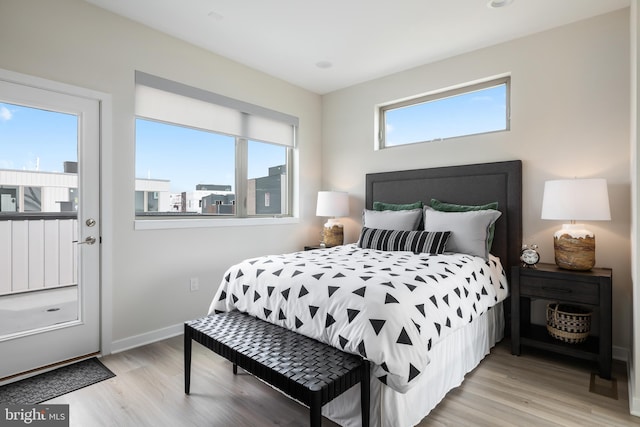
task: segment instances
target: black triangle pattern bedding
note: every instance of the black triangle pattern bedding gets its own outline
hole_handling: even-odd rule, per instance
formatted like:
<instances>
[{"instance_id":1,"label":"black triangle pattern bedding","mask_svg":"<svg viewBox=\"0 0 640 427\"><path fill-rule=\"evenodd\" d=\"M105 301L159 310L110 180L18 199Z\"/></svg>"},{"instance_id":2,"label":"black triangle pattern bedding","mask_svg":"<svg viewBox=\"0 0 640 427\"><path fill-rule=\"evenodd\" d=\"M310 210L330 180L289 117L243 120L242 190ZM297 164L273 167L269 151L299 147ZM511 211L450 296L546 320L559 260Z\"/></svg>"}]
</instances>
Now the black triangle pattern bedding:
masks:
<instances>
[{"instance_id":1,"label":"black triangle pattern bedding","mask_svg":"<svg viewBox=\"0 0 640 427\"><path fill-rule=\"evenodd\" d=\"M407 392L429 362L429 350L450 333L475 319L508 296L507 279L498 258L492 257L488 260L463 254L415 254L408 252L386 252L360 248L351 244L332 248L249 259L228 269L210 307L210 313L239 310L329 344L348 352L361 355L373 363L372 373L381 381L399 392Z\"/></svg>"}]
</instances>

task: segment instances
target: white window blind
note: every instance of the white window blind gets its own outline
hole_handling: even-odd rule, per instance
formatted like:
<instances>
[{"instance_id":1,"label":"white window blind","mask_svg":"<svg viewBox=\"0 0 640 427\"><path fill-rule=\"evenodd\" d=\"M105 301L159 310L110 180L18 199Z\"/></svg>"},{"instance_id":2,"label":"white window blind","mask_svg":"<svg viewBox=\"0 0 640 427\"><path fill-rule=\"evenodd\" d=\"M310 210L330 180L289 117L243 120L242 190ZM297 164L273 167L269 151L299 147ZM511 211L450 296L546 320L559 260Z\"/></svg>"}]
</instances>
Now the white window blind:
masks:
<instances>
[{"instance_id":1,"label":"white window blind","mask_svg":"<svg viewBox=\"0 0 640 427\"><path fill-rule=\"evenodd\" d=\"M135 112L138 117L197 128L254 140L295 147L296 133L299 121L297 117L227 97L201 89L141 72L136 70L136 97Z\"/></svg>"}]
</instances>

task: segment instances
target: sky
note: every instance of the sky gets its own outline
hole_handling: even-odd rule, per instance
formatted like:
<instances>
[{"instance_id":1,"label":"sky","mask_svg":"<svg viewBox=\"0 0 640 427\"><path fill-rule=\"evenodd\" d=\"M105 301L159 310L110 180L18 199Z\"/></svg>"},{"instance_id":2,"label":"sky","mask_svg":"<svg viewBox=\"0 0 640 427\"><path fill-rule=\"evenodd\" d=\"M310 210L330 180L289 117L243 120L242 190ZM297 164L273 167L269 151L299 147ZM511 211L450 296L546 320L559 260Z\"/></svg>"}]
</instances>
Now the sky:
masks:
<instances>
[{"instance_id":1,"label":"sky","mask_svg":"<svg viewBox=\"0 0 640 427\"><path fill-rule=\"evenodd\" d=\"M195 129L138 118L136 122L136 178L171 179L171 191L177 192L195 190L196 184L230 185L235 188L235 137ZM286 148L282 146L254 141L249 141L249 156L248 175L249 179L267 176L271 167L286 164Z\"/></svg>"},{"instance_id":2,"label":"sky","mask_svg":"<svg viewBox=\"0 0 640 427\"><path fill-rule=\"evenodd\" d=\"M171 181L171 191L178 192L195 190L197 184L211 184L230 185L235 189L235 176L234 137L146 120L138 119L136 123L136 178L166 179ZM24 170L52 172L62 172L64 161L77 161L78 119L76 115L49 111L0 102L0 169ZM276 145L250 141L249 148L249 179L268 175L268 167L285 164L286 159L286 149Z\"/></svg>"},{"instance_id":3,"label":"sky","mask_svg":"<svg viewBox=\"0 0 640 427\"><path fill-rule=\"evenodd\" d=\"M49 172L62 172L64 161L77 161L77 116L70 114L46 111L39 109L24 107L6 103L0 103L0 169L29 170L37 170Z\"/></svg>"},{"instance_id":4,"label":"sky","mask_svg":"<svg viewBox=\"0 0 640 427\"><path fill-rule=\"evenodd\" d=\"M429 141L505 129L506 125L506 85L501 85L451 97L439 99L429 102L387 111L385 115L386 121L386 146L392 146L409 143Z\"/></svg>"},{"instance_id":5,"label":"sky","mask_svg":"<svg viewBox=\"0 0 640 427\"><path fill-rule=\"evenodd\" d=\"M235 189L235 158L234 137L196 129L137 118L136 122L135 171L136 178L170 180L172 192L194 191L197 184L231 185ZM502 85L404 108L386 111L386 130L387 146L417 142L504 129L506 125L506 85ZM53 112L6 103L0 103L0 169L33 170L52 172L62 172L64 161L77 161L77 119L75 115ZM249 141L249 178L268 176L268 167L286 164L286 148L278 145Z\"/></svg>"}]
</instances>

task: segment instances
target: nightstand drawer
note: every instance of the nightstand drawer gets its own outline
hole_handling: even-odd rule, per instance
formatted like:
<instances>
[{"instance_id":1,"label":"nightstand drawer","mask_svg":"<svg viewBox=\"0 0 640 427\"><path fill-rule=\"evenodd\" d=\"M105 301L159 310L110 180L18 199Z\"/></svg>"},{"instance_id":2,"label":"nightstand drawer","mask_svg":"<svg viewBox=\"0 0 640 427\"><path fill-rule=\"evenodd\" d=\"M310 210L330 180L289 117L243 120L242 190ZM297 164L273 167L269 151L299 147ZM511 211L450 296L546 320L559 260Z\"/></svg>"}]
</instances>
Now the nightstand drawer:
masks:
<instances>
[{"instance_id":1,"label":"nightstand drawer","mask_svg":"<svg viewBox=\"0 0 640 427\"><path fill-rule=\"evenodd\" d=\"M576 281L570 281L547 278L532 277L520 276L520 292L521 296L527 296L538 297L548 299L557 299L562 301L588 304L595 305L599 305L599 286L595 283Z\"/></svg>"}]
</instances>

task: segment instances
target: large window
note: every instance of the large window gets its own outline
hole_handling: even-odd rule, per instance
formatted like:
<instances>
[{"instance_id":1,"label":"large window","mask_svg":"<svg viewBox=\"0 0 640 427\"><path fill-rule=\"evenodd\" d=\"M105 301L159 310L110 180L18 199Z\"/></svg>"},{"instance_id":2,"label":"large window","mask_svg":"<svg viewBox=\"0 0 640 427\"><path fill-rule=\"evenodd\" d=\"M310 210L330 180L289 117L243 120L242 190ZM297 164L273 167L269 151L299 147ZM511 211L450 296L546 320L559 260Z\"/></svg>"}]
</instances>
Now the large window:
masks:
<instances>
[{"instance_id":1,"label":"large window","mask_svg":"<svg viewBox=\"0 0 640 427\"><path fill-rule=\"evenodd\" d=\"M292 215L292 160L298 121L295 117L143 73L136 72L136 168L135 205L137 218L206 217L281 217Z\"/></svg>"},{"instance_id":2,"label":"large window","mask_svg":"<svg viewBox=\"0 0 640 427\"><path fill-rule=\"evenodd\" d=\"M481 83L405 100L380 107L379 147L383 148L414 143L436 141L463 136L509 130L509 78L505 77Z\"/></svg>"}]
</instances>

